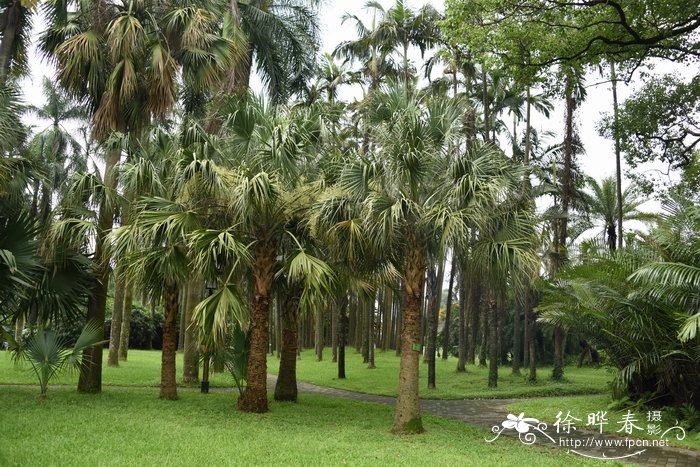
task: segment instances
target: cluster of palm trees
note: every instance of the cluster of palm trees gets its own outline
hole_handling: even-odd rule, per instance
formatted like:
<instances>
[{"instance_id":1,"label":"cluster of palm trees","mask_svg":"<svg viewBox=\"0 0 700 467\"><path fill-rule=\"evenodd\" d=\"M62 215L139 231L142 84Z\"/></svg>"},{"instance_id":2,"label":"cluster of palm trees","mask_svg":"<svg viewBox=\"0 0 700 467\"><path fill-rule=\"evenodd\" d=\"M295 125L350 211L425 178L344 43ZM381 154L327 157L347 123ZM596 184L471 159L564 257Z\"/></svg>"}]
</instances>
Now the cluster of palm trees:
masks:
<instances>
[{"instance_id":1,"label":"cluster of palm trees","mask_svg":"<svg viewBox=\"0 0 700 467\"><path fill-rule=\"evenodd\" d=\"M57 65L57 83L45 82L47 105L38 109L23 109L13 76L22 72L28 19L39 7L27 2L7 2L0 54L0 201L0 322L15 322L20 342L23 328L82 318L93 328L103 329L111 280L114 292L108 364L127 358L130 315L134 296L163 306L163 344L160 397L177 399L175 358L179 318L184 336L184 381L198 379L198 353L207 369L212 356L248 345L246 369L236 364L235 377L247 381L237 405L242 411L267 412L267 360L272 316L280 316L281 358L275 400L297 400L296 365L301 317L316 315L316 345L322 347L323 310L332 309L339 375L343 377L349 305L366 309L364 334L370 367L378 327L375 304L401 309L395 314L396 344L401 359L394 433L422 432L418 395L419 359L426 339L430 386L434 387L440 301L446 262L451 262L447 312L459 301L459 371L463 371L481 343L480 362L490 361L489 386L496 386L503 347L502 328L508 303L515 301L512 370L517 373L522 360L530 364L530 379L536 378L535 280L547 258L552 276L564 267L576 218L588 227L589 214L604 221L613 250L615 206L608 180L588 197L582 192L586 178L576 170L574 124L568 121L564 144L547 148L530 125L531 107L547 115L552 104L508 76L471 62L468 50L447 43L438 28L439 13L427 6L415 11L400 0L388 10L370 1L371 25L349 15L359 34L316 63L318 43L317 1L149 2L45 2L42 7L49 26L40 38L40 50ZM441 47L427 68L446 62L445 76L422 88L408 51L415 46L422 52ZM81 392L101 391L102 346L87 348L78 387ZM31 139L19 118L27 110L51 124ZM349 105L341 100L339 88L355 82L367 87L364 99ZM262 78L268 96L256 98L248 89L253 68ZM552 195L554 207L537 217L534 200L537 195ZM74 118L90 121L79 142L66 128ZM497 145L504 134L512 150L509 158ZM630 215L638 204L631 195L625 213ZM565 322L556 321L560 344ZM446 328L444 356L451 339ZM522 119L527 130L517 134Z\"/></svg>"}]
</instances>

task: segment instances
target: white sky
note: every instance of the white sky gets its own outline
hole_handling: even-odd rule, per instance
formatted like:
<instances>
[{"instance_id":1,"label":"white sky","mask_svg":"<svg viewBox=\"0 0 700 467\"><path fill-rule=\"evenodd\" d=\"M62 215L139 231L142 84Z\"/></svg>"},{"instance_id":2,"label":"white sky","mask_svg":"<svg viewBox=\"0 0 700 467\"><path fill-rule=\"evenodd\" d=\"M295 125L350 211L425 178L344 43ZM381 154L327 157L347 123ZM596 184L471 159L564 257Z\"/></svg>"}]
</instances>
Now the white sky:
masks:
<instances>
[{"instance_id":1,"label":"white sky","mask_svg":"<svg viewBox=\"0 0 700 467\"><path fill-rule=\"evenodd\" d=\"M615 172L615 163L613 142L600 137L595 128L603 113L612 111L612 97L610 84L588 87L588 97L578 110L578 118L580 133L586 153L580 157L580 163L585 172L599 180L607 176L613 176ZM331 52L339 42L356 37L352 23L341 24L341 16L347 12L361 16L368 24L371 18L363 8L366 0L355 1L325 0L321 13L322 51ZM39 106L43 100L41 93L42 76L52 76L54 72L51 66L40 60L35 52L31 64L31 75L23 83L26 102ZM564 124L562 103L558 101L550 120L538 115L534 119L534 127L540 131L552 130L561 136ZM623 102L640 83L634 81L629 87L621 82L618 86L619 101ZM341 98L351 99L360 95L359 89L347 89L341 92ZM679 71L684 74L681 67L665 64L660 67L661 71ZM426 1L407 0L407 4L414 9L420 7ZM444 10L443 0L428 1L440 11ZM648 210L658 210L658 204L651 202L642 208ZM596 75L591 75L588 80L589 84L605 79ZM42 21L36 21L34 37L41 31ZM394 1L380 0L381 4L388 9ZM259 81L254 78L252 82L254 88L260 88ZM415 50L412 56L414 61L419 60L419 54ZM37 122L28 119L28 124Z\"/></svg>"}]
</instances>

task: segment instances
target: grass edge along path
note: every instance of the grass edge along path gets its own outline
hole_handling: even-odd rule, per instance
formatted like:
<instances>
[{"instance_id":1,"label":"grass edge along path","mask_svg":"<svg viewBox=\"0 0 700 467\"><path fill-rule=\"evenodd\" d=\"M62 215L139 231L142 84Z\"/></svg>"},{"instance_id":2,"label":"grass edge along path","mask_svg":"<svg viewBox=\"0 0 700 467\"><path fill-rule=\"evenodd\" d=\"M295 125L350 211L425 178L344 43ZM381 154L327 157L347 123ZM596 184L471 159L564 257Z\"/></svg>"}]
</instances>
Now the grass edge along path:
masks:
<instances>
[{"instance_id":1,"label":"grass edge along path","mask_svg":"<svg viewBox=\"0 0 700 467\"><path fill-rule=\"evenodd\" d=\"M483 429L440 417L425 416L427 434L416 436L396 436L389 433L393 409L388 406L322 396L305 394L297 404L272 402L272 412L262 415L236 412L233 394L220 392L204 395L184 390L176 402L158 400L156 390L106 390L100 395L82 395L70 389L52 389L46 402L39 403L32 388L0 387L0 404L11 426L0 440L0 465L23 465L132 465L137 458L140 465L329 465L334 464L369 465L463 465L496 466L519 465L558 466L562 465L587 466L600 463L573 457L565 452L523 446L508 438L496 444L485 444Z\"/></svg>"},{"instance_id":2,"label":"grass edge along path","mask_svg":"<svg viewBox=\"0 0 700 467\"><path fill-rule=\"evenodd\" d=\"M437 358L437 389L427 390L427 367L421 363L420 397L424 399L509 398L559 396L575 394L597 394L608 391L607 384L612 378L612 374L604 368L582 368L566 367L565 372L566 380L562 382L552 382L549 377L551 370L547 368L538 369L539 381L533 384L527 381L525 373L518 376L512 375L510 367L501 367L499 373L499 388L487 388L488 369L468 365L466 374L455 372L456 359L451 358L446 361ZM312 349L304 351L297 365L298 380L321 386L371 394L395 397L398 385L399 359L393 352L376 352L376 369L368 369L366 364L362 363L362 356L352 350L348 352L346 360L347 380L337 380L337 364L330 361L330 349L326 349L324 361L316 362ZM103 384L115 386L158 387L160 382L160 351L148 351L130 350L128 362L120 362L118 369L103 365ZM0 384L36 384L28 365L18 368L13 365L8 352L0 352ZM211 373L210 378L211 387L231 388L235 384L228 373ZM77 383L77 374L64 374L51 381L56 385L72 385ZM268 373L277 374L279 364L276 357L268 356ZM177 354L177 370L178 384L182 386L182 354Z\"/></svg>"}]
</instances>

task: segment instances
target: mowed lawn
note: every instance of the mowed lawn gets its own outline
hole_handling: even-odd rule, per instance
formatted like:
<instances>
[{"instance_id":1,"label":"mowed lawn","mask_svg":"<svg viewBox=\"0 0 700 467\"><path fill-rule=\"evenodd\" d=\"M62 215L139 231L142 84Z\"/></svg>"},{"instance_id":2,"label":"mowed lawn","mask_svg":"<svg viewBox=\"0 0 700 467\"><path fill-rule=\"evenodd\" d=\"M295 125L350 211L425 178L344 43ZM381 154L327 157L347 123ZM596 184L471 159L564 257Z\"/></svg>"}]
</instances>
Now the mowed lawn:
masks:
<instances>
[{"instance_id":1,"label":"mowed lawn","mask_svg":"<svg viewBox=\"0 0 700 467\"><path fill-rule=\"evenodd\" d=\"M389 433L393 412L391 407L361 402L306 395L297 403L272 403L268 414L244 414L235 410L235 396L229 392L204 394L182 391L179 401L160 401L155 389L108 389L98 395L82 395L71 389L50 389L47 402L38 402L38 391L28 388L0 386L0 405L3 417L3 434L0 438L0 466L47 465L73 466L100 465L177 465L367 465L500 466L515 465L542 466L573 466L600 465L600 462L582 459L560 450L524 446L515 440L501 439L492 445L485 442L486 431L458 422L426 415L424 421L427 431L424 435L394 436Z\"/></svg>"},{"instance_id":2,"label":"mowed lawn","mask_svg":"<svg viewBox=\"0 0 700 467\"><path fill-rule=\"evenodd\" d=\"M526 381L527 369L520 376L512 375L510 367L502 367L499 372L499 383L497 388L487 388L488 370L467 364L467 373L456 373L456 359L451 358L446 361L439 359L436 368L436 390L427 390L427 364L420 364L420 397L428 399L500 398L555 396L586 394L600 394L608 391L608 383L614 376L605 368L587 368L565 367L565 381L555 382L550 380L551 368L539 368L537 384ZM396 396L400 358L393 352L376 352L376 368L370 370L362 361L362 356L349 348L346 357L346 380L337 380L337 364L332 362L330 349L325 349L323 362L316 362L313 350L305 350L297 362L299 380L319 385L379 395ZM121 362L119 368L111 368L106 365L106 350L104 356L103 384L107 385L128 386L159 386L161 351L146 351L130 350L128 362ZM0 384L36 384L27 364L19 367L13 364L8 352L0 352ZM227 373L211 373L210 378L212 387L234 387L233 378ZM77 383L77 374L65 374L55 379L52 384L72 385ZM268 371L275 375L278 370L278 359L268 355ZM182 385L182 353L177 355L178 382Z\"/></svg>"},{"instance_id":3,"label":"mowed lawn","mask_svg":"<svg viewBox=\"0 0 700 467\"><path fill-rule=\"evenodd\" d=\"M431 390L427 389L427 364L420 364L420 397L427 399L503 398L570 395L577 394L596 394L609 391L608 384L613 378L613 374L605 368L586 368L566 367L565 372L565 380L561 382L551 382L551 368L538 368L538 380L535 384L527 381L527 369L522 370L522 375L512 375L511 367L502 367L499 371L498 388L488 388L488 369L467 364L467 373L456 373L457 359L449 358L446 362L439 358L436 365L436 389ZM397 395L400 358L393 352L376 352L376 369L367 369L367 365L362 362L362 356L349 348L346 357L346 379L342 380L337 379L337 364L331 362L331 349L325 349L323 362L316 362L313 350L304 351L298 363L298 376L300 380L318 385L374 394L393 396ZM277 372L278 362L273 358L268 363L270 371Z\"/></svg>"}]
</instances>

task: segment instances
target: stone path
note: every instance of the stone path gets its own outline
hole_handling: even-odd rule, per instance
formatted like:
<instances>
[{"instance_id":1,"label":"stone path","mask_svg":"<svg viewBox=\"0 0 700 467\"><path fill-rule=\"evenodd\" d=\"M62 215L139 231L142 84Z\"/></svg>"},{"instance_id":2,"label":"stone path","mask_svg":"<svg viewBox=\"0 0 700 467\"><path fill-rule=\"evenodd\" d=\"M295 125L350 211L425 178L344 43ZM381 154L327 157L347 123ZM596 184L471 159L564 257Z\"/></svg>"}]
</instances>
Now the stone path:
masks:
<instances>
[{"instance_id":1,"label":"stone path","mask_svg":"<svg viewBox=\"0 0 700 467\"><path fill-rule=\"evenodd\" d=\"M571 450L584 457L596 457L619 458L629 456L618 460L629 464L647 466L686 467L700 467L700 451L670 447L635 447L629 448L623 444L621 447L586 447L586 443L592 444L594 439L602 443L624 443L624 437L577 429L569 434L556 435L556 430L550 429L545 431L556 440L557 436L561 436L570 443L580 442L581 447L577 448L562 446L553 443L540 434L535 444L555 449ZM496 435L490 432L494 426L500 427L509 412L506 408L522 399L501 399L475 400L421 400L421 410L426 413L453 419L486 429L484 436L490 439ZM314 394L391 405L395 404L395 398L361 393L332 388L318 386L298 381L298 388L300 393ZM518 432L506 429L501 435L516 437ZM274 376L268 375L268 387L273 388L276 380Z\"/></svg>"}]
</instances>

